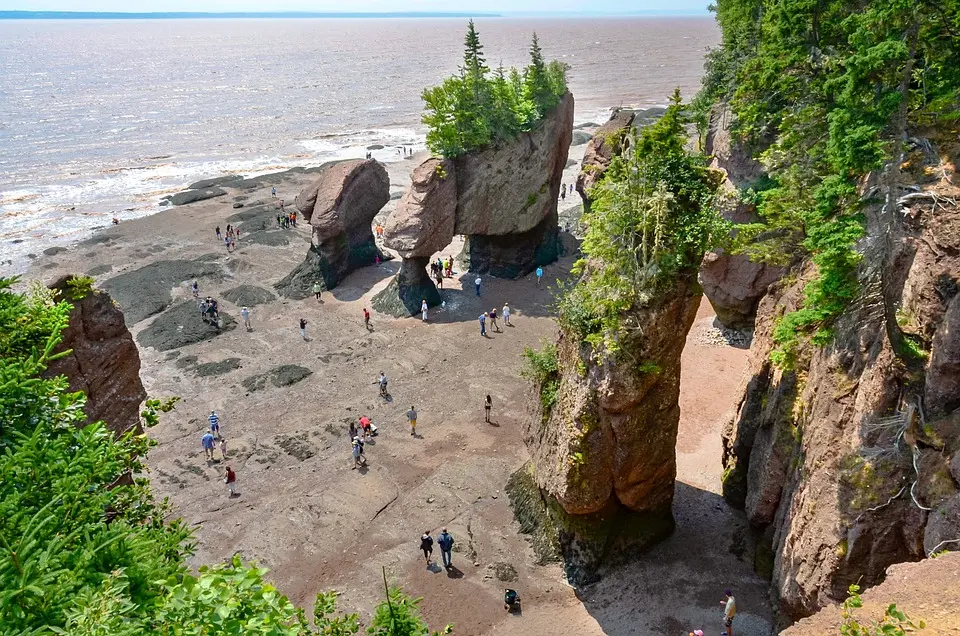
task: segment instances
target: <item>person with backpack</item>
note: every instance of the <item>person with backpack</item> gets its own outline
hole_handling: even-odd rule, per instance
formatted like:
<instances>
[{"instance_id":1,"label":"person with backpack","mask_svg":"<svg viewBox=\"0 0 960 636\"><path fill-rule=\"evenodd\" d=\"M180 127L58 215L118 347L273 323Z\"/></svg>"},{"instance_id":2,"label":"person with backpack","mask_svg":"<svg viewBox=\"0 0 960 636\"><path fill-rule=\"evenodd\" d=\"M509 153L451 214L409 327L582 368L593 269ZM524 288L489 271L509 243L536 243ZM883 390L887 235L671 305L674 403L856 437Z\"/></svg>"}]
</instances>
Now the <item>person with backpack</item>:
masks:
<instances>
[{"instance_id":1,"label":"person with backpack","mask_svg":"<svg viewBox=\"0 0 960 636\"><path fill-rule=\"evenodd\" d=\"M430 566L430 558L432 554L432 549L434 542L433 538L430 535L430 530L426 530L421 537L420 549L422 550L425 557L426 564Z\"/></svg>"},{"instance_id":2,"label":"person with backpack","mask_svg":"<svg viewBox=\"0 0 960 636\"><path fill-rule=\"evenodd\" d=\"M358 437L354 437L352 440L352 454L354 462L352 468L355 469L366 465L366 462L363 447L363 441Z\"/></svg>"},{"instance_id":3,"label":"person with backpack","mask_svg":"<svg viewBox=\"0 0 960 636\"><path fill-rule=\"evenodd\" d=\"M442 531L437 540L437 542L441 550L442 560L444 567L448 570L452 568L452 548L454 543L454 539L448 532L446 527L442 527Z\"/></svg>"}]
</instances>

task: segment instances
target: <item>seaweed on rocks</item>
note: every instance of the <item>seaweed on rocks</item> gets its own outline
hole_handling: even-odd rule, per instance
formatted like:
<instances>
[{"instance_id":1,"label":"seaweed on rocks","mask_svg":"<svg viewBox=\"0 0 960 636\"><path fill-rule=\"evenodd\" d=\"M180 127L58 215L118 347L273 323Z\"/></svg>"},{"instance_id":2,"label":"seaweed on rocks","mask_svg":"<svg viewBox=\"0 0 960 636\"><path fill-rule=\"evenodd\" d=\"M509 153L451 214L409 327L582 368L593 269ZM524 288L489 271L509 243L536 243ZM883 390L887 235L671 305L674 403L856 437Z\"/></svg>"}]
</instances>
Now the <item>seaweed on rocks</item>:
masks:
<instances>
[{"instance_id":1,"label":"seaweed on rocks","mask_svg":"<svg viewBox=\"0 0 960 636\"><path fill-rule=\"evenodd\" d=\"M273 293L266 289L250 285L242 285L225 291L220 294L222 298L231 302L238 306L245 306L252 307L274 301L276 297Z\"/></svg>"},{"instance_id":2,"label":"seaweed on rocks","mask_svg":"<svg viewBox=\"0 0 960 636\"><path fill-rule=\"evenodd\" d=\"M265 389L268 381L275 387L280 388L298 383L313 373L310 369L297 365L288 364L276 367L262 374L251 376L245 379L241 382L242 386L249 392L253 392Z\"/></svg>"},{"instance_id":3,"label":"seaweed on rocks","mask_svg":"<svg viewBox=\"0 0 960 636\"><path fill-rule=\"evenodd\" d=\"M129 324L134 324L165 310L172 302L171 288L186 281L205 277L219 279L222 274L219 267L206 261L204 256L194 260L175 260L154 262L136 270L119 275L103 282L102 286L120 305Z\"/></svg>"},{"instance_id":4,"label":"seaweed on rocks","mask_svg":"<svg viewBox=\"0 0 960 636\"><path fill-rule=\"evenodd\" d=\"M234 318L221 309L219 313L222 327L203 321L196 303L191 300L181 303L164 312L137 336L137 340L142 346L155 348L159 351L165 351L212 339L225 332L236 328L237 324Z\"/></svg>"}]
</instances>

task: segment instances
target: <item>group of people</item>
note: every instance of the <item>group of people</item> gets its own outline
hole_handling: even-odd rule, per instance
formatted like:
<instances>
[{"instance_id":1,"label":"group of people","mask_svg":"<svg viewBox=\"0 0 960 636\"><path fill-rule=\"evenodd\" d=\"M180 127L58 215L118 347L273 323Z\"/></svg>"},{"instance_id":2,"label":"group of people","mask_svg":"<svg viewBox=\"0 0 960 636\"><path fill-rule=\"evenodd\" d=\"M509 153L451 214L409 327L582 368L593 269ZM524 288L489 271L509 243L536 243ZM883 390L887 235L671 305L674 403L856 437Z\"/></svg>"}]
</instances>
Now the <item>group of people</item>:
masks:
<instances>
[{"instance_id":1,"label":"group of people","mask_svg":"<svg viewBox=\"0 0 960 636\"><path fill-rule=\"evenodd\" d=\"M227 441L221 434L220 420L218 414L212 409L208 418L209 424L209 428L201 438L201 442L207 461L217 461L214 456L215 451L218 447L222 462L227 460ZM231 466L227 465L224 472L223 481L232 497L237 495L237 477L236 473Z\"/></svg>"},{"instance_id":2,"label":"group of people","mask_svg":"<svg viewBox=\"0 0 960 636\"><path fill-rule=\"evenodd\" d=\"M487 333L486 328L488 319L492 328L498 333L502 331L498 323L498 313L495 306L489 312L485 312L479 316L480 330L480 335L485 337ZM505 303L502 309L502 316L504 325L511 325L510 318L510 308L509 303Z\"/></svg>"},{"instance_id":3,"label":"group of people","mask_svg":"<svg viewBox=\"0 0 960 636\"><path fill-rule=\"evenodd\" d=\"M453 257L449 255L445 261L439 258L434 262L430 262L430 268L431 276L438 281L438 285L442 287L442 277L451 278L453 275Z\"/></svg>"},{"instance_id":4,"label":"group of people","mask_svg":"<svg viewBox=\"0 0 960 636\"><path fill-rule=\"evenodd\" d=\"M279 229L287 229L292 227L295 228L297 220L297 215L295 211L286 212L283 208L283 200L280 201L281 211L276 216Z\"/></svg>"},{"instance_id":5,"label":"group of people","mask_svg":"<svg viewBox=\"0 0 960 636\"><path fill-rule=\"evenodd\" d=\"M219 225L215 228L215 232L217 240L223 240L228 252L232 252L235 248L236 242L240 237L240 230L228 224L224 233L222 235Z\"/></svg>"}]
</instances>

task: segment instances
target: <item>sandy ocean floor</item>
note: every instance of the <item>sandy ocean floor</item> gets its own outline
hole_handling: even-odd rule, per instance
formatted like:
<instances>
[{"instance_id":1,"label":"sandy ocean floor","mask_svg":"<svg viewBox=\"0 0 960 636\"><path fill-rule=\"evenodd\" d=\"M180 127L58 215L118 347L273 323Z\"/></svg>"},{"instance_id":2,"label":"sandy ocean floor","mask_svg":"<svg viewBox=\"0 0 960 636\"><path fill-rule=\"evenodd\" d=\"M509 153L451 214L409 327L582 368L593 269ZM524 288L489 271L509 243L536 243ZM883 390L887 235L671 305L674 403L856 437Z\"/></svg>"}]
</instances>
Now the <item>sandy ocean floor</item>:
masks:
<instances>
[{"instance_id":1,"label":"sandy ocean floor","mask_svg":"<svg viewBox=\"0 0 960 636\"><path fill-rule=\"evenodd\" d=\"M713 312L705 300L684 350L675 534L633 564L605 572L602 581L576 592L565 583L560 566L536 566L526 539L519 534L503 489L509 475L529 458L521 439L522 422L533 414L534 398L519 372L522 348L556 337L552 284L537 285L534 277L511 281L488 278L478 300L464 271L444 283L445 310L432 312L427 322L374 315L370 332L363 328L362 310L400 267L395 260L357 271L320 301L275 299L252 308L252 331L236 328L207 341L164 352L141 346L142 378L150 396L181 396L181 403L150 434L159 441L148 460L153 487L193 529L198 543L194 565L218 562L236 553L270 568L270 578L298 603L309 604L318 590L337 589L342 607L368 614L382 594L381 569L413 595L423 596L422 610L435 627L454 621L457 634L541 635L546 634L686 634L697 627L718 635L724 588L734 588L738 601L737 635L770 634L769 585L754 574L746 520L720 498L720 430L746 362L746 350L711 343ZM51 281L60 274L94 272L99 283L159 261L203 259L215 273L198 278L202 293L215 296L243 284L267 290L301 261L309 243L309 225L289 230L290 244L273 247L241 241L235 253L227 254L212 230L236 212L231 195L175 208L149 217L124 222L66 250L37 259L26 277ZM220 478L223 462L205 462L199 440L210 409L218 410L229 449L229 464L238 471L240 497L229 499ZM446 525L455 537L454 572L425 566L417 538L428 527L436 534ZM366 414L379 426L380 435L366 446L367 468L353 471L346 425ZM263 389L244 381L283 365L299 365L312 373L298 383L279 388L267 381ZM476 315L508 301L515 325L480 337ZM418 158L388 165L393 191L403 192ZM524 602L522 615L507 615L501 604L503 587L519 589ZM290 202L311 176L293 174L277 187L279 196ZM574 259L571 255L546 268L545 282L564 278ZM381 369L389 376L392 402L379 399L374 381ZM413 404L419 412L418 437L410 436L403 413ZM190 300L189 280L171 286L174 303ZM483 423L484 395L493 398L493 424ZM136 337L150 327L156 316L128 325ZM309 341L302 341L296 324L307 318ZM239 319L239 307L222 300L224 310ZM271 199L268 185L248 199ZM569 167L563 181L574 183L577 167ZM571 159L579 160L585 146L571 148ZM561 208L574 208L578 197L567 197Z\"/></svg>"}]
</instances>

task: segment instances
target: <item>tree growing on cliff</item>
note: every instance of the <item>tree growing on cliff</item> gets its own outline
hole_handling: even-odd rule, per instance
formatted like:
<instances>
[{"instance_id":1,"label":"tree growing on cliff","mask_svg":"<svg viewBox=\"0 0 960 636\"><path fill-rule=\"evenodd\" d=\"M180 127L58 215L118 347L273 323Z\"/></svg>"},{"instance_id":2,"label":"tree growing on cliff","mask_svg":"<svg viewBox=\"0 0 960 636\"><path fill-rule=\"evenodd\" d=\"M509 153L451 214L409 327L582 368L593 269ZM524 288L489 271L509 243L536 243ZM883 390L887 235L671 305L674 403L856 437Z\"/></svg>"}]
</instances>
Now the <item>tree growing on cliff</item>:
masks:
<instances>
[{"instance_id":1,"label":"tree growing on cliff","mask_svg":"<svg viewBox=\"0 0 960 636\"><path fill-rule=\"evenodd\" d=\"M444 80L440 85L427 88L421 93L425 108L422 120L427 127L427 146L436 155L451 158L487 145L512 139L521 132L533 129L559 102L566 90L566 65L556 61L546 64L535 33L530 51L531 62L522 73L514 69L506 70L501 66L492 74L483 56L483 48L474 24L471 19L465 38L464 58L458 75Z\"/></svg>"},{"instance_id":2,"label":"tree growing on cliff","mask_svg":"<svg viewBox=\"0 0 960 636\"><path fill-rule=\"evenodd\" d=\"M713 101L728 102L736 117L736 134L758 152L771 178L754 200L766 224L740 231L746 253L761 260L780 256L784 262L808 259L816 266L816 275L805 287L801 308L783 315L776 327L774 361L783 366L792 366L804 341L823 346L833 338L832 323L862 292L863 283L870 285L870 262L863 263L866 203L859 188L869 173L877 174L882 205L879 250L867 260L881 263L898 228L896 201L903 186L901 172L910 149L912 129L956 125L960 102L960 2L953 0L931 3L897 2L833 3L760 0L722 0L714 7L723 33L722 44L708 55L704 87L695 102L702 124ZM886 280L880 282L884 319L894 349L900 337Z\"/></svg>"},{"instance_id":3,"label":"tree growing on cliff","mask_svg":"<svg viewBox=\"0 0 960 636\"><path fill-rule=\"evenodd\" d=\"M657 123L638 132L632 130L627 137L625 152L613 160L605 176L590 193L593 204L584 219L588 229L581 247L584 257L574 266L581 279L561 298L559 319L598 351L615 354L619 336L625 327L625 313L632 308L646 305L677 278L694 276L705 251L723 238L727 230L716 211L715 195L720 183L720 176L709 169L704 155L686 152L686 121L678 89L664 115Z\"/></svg>"}]
</instances>

